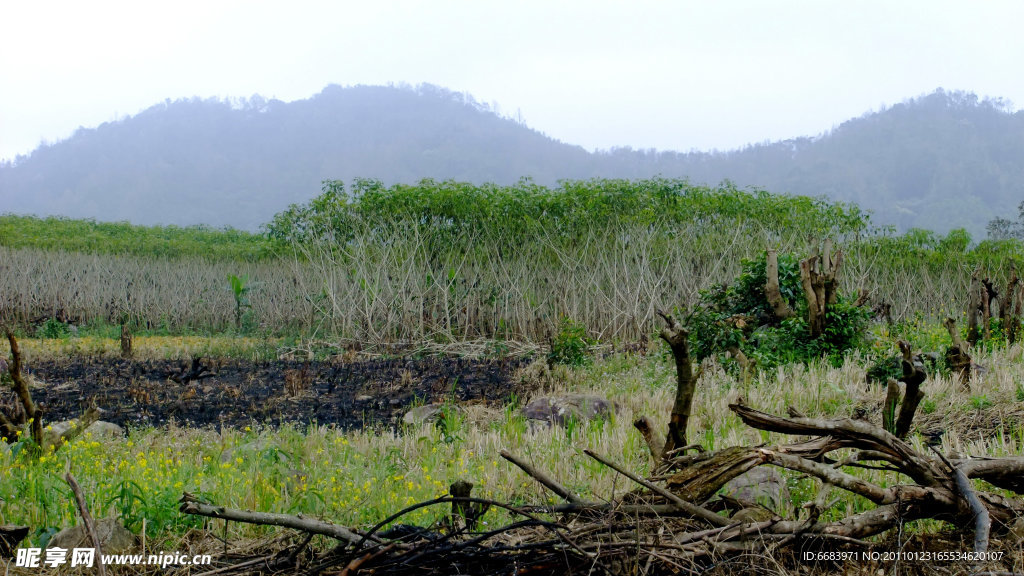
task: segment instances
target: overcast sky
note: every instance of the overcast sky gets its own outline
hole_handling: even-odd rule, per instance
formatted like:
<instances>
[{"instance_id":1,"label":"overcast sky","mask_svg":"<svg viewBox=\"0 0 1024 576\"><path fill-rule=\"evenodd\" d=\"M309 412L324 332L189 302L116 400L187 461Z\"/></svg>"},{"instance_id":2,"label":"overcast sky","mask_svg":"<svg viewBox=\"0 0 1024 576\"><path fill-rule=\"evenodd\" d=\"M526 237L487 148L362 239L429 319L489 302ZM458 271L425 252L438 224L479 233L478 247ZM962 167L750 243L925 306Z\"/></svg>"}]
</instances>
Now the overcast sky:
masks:
<instances>
[{"instance_id":1,"label":"overcast sky","mask_svg":"<svg viewBox=\"0 0 1024 576\"><path fill-rule=\"evenodd\" d=\"M263 96L289 101L311 97L329 84L430 83L473 95L479 101L498 104L505 115L520 113L527 124L555 138L589 148L730 149L754 142L817 134L849 118L942 87L1024 103L1024 76L1019 72L1024 51L1024 1L780 1L776 0L696 1L510 1L322 2L190 1L3 1L0 5L0 160L28 153L42 141L65 139L79 126L89 127L137 112L167 98Z\"/></svg>"}]
</instances>

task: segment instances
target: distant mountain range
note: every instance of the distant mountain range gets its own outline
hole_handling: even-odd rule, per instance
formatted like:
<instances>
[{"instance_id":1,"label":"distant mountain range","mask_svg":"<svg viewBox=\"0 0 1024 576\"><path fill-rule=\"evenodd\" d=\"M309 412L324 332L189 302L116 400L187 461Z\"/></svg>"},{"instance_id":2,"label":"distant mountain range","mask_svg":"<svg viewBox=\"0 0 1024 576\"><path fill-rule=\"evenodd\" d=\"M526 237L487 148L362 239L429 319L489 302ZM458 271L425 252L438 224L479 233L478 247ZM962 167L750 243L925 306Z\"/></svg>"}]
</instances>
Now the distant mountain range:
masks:
<instances>
[{"instance_id":1,"label":"distant mountain range","mask_svg":"<svg viewBox=\"0 0 1024 576\"><path fill-rule=\"evenodd\" d=\"M732 152L662 152L621 149L591 153L578 146L562 143L511 119L501 117L468 96L428 85L411 88L361 86L346 88L331 85L310 99L287 103L259 98L230 102L215 99L166 101L130 117L75 132L71 137L0 165L0 212L51 214L144 224L204 224L254 229L291 204L318 195L322 179L378 178L386 183L411 183L427 178L506 184L527 176L542 184L592 177L637 178L659 175L715 184L723 179L776 192L827 197L854 202L875 212L875 223L944 231L963 226L979 239L991 218L1012 213L1024 194L1024 115L998 100L980 100L970 93L938 91L846 122L822 135L748 146Z\"/></svg>"}]
</instances>

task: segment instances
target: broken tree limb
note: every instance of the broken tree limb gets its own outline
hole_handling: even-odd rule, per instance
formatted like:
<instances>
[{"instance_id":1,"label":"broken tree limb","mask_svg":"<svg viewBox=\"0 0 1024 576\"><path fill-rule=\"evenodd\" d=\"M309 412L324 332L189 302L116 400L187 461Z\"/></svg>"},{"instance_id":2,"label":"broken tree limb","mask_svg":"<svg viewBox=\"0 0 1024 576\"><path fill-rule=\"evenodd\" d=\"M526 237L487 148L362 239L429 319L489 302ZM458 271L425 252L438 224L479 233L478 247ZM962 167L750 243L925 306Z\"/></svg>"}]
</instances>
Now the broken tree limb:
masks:
<instances>
[{"instance_id":1,"label":"broken tree limb","mask_svg":"<svg viewBox=\"0 0 1024 576\"><path fill-rule=\"evenodd\" d=\"M76 506L82 519L85 530L92 542L95 551L95 555L97 562L97 571L100 576L105 576L106 572L101 547L101 542L96 530L94 521L88 509L82 489L70 471L66 473L65 478L73 493Z\"/></svg>"},{"instance_id":2,"label":"broken tree limb","mask_svg":"<svg viewBox=\"0 0 1024 576\"><path fill-rule=\"evenodd\" d=\"M730 524L729 520L704 508L682 499L670 491L645 480L627 471L623 468L604 458L589 449L585 449L584 453L590 457L640 485L665 498L679 509L696 518L702 519L716 527L722 527Z\"/></svg>"},{"instance_id":3,"label":"broken tree limb","mask_svg":"<svg viewBox=\"0 0 1024 576\"><path fill-rule=\"evenodd\" d=\"M837 286L837 277L841 267L842 259L842 251L836 250L833 254L831 240L826 240L821 254L816 246L810 257L800 262L801 281L808 307L808 324L811 337L817 338L824 334L825 330L828 306L835 303L838 299Z\"/></svg>"},{"instance_id":4,"label":"broken tree limb","mask_svg":"<svg viewBox=\"0 0 1024 576\"><path fill-rule=\"evenodd\" d=\"M659 310L658 314L664 319L666 326L660 331L660 336L670 347L675 361L677 377L677 388L674 402L671 410L667 436L664 448L663 454L669 453L676 448L687 444L686 435L688 423L691 413L697 378L694 372L689 352L689 332L671 316Z\"/></svg>"},{"instance_id":5,"label":"broken tree limb","mask_svg":"<svg viewBox=\"0 0 1024 576\"><path fill-rule=\"evenodd\" d=\"M981 274L981 268L979 264L972 274L969 288L967 314L968 326L967 341L973 348L981 338L981 326L983 311L983 302L988 301L988 295L980 276Z\"/></svg>"},{"instance_id":6,"label":"broken tree limb","mask_svg":"<svg viewBox=\"0 0 1024 576\"><path fill-rule=\"evenodd\" d=\"M882 417L883 415L883 428L891 433L895 434L896 430L895 422L896 418L897 405L900 399L900 391L898 382L890 378L887 382L887 391L883 406Z\"/></svg>"},{"instance_id":7,"label":"broken tree limb","mask_svg":"<svg viewBox=\"0 0 1024 576\"><path fill-rule=\"evenodd\" d=\"M966 390L970 391L970 386L972 359L968 352L970 344L964 342L960 335L956 325L956 321L950 317L946 317L944 324L951 338L952 344L947 350L945 356L945 360L948 368L953 372L958 374L962 385Z\"/></svg>"},{"instance_id":8,"label":"broken tree limb","mask_svg":"<svg viewBox=\"0 0 1024 576\"><path fill-rule=\"evenodd\" d=\"M506 450L502 450L500 454L503 458L515 465L551 491L563 499L572 504L585 504L585 502L562 485L528 463L510 453Z\"/></svg>"},{"instance_id":9,"label":"broken tree limb","mask_svg":"<svg viewBox=\"0 0 1024 576\"><path fill-rule=\"evenodd\" d=\"M1009 457L1007 458L974 458L962 460L954 460L953 465L964 473L967 477L981 479L999 488L1010 490L1019 494L1024 494L1024 457Z\"/></svg>"},{"instance_id":10,"label":"broken tree limb","mask_svg":"<svg viewBox=\"0 0 1024 576\"><path fill-rule=\"evenodd\" d=\"M363 541L363 537L345 527L312 518L282 514L246 511L212 505L201 502L192 494L185 492L180 500L180 511L183 513L261 525L275 525L327 536L353 544L357 544Z\"/></svg>"},{"instance_id":11,"label":"broken tree limb","mask_svg":"<svg viewBox=\"0 0 1024 576\"><path fill-rule=\"evenodd\" d=\"M958 492L967 504L973 516L975 529L974 551L978 553L986 552L988 548L991 525L991 520L988 510L981 502L970 481L964 472L955 466L933 447L932 449L937 455L950 469Z\"/></svg>"},{"instance_id":12,"label":"broken tree limb","mask_svg":"<svg viewBox=\"0 0 1024 576\"><path fill-rule=\"evenodd\" d=\"M926 380L927 376L924 370L914 362L912 352L908 342L900 340L899 345L902 356L902 370L903 374L900 379L905 385L905 391L898 416L893 431L898 438L905 439L909 433L917 409L926 394L920 389L920 385Z\"/></svg>"},{"instance_id":13,"label":"broken tree limb","mask_svg":"<svg viewBox=\"0 0 1024 576\"><path fill-rule=\"evenodd\" d=\"M703 502L712 496L729 481L764 462L763 456L754 448L738 446L711 452L702 453L689 458L679 458L672 461L673 473L666 478L666 486L674 493L691 502Z\"/></svg>"},{"instance_id":14,"label":"broken tree limb","mask_svg":"<svg viewBox=\"0 0 1024 576\"><path fill-rule=\"evenodd\" d=\"M841 448L853 448L872 451L923 486L939 488L943 486L939 480L944 474L928 459L916 453L907 443L888 432L865 421L851 419L823 420L808 418L784 418L761 412L740 404L730 404L730 408L747 425L757 429L794 435L807 435L822 436L825 440L812 441L822 454ZM806 442L779 448L790 453L793 447L801 449Z\"/></svg>"},{"instance_id":15,"label":"broken tree limb","mask_svg":"<svg viewBox=\"0 0 1024 576\"><path fill-rule=\"evenodd\" d=\"M780 320L784 320L795 316L796 314L781 294L778 265L778 257L776 249L768 249L766 256L766 281L765 292L767 301L771 306L776 317Z\"/></svg>"},{"instance_id":16,"label":"broken tree limb","mask_svg":"<svg viewBox=\"0 0 1024 576\"><path fill-rule=\"evenodd\" d=\"M634 421L633 425L641 434L647 446L652 457L652 461L656 467L662 460L664 452L665 442L665 438L656 432L654 430L649 420L646 416L642 416Z\"/></svg>"},{"instance_id":17,"label":"broken tree limb","mask_svg":"<svg viewBox=\"0 0 1024 576\"><path fill-rule=\"evenodd\" d=\"M6 335L10 346L11 360L8 367L8 371L11 377L15 393L18 397L23 409L22 418L9 419L7 423L12 423L16 426L28 424L31 437L34 443L33 451L38 454L43 447L42 412L32 398L28 383L22 373L22 358L16 337L10 329L5 329Z\"/></svg>"}]
</instances>

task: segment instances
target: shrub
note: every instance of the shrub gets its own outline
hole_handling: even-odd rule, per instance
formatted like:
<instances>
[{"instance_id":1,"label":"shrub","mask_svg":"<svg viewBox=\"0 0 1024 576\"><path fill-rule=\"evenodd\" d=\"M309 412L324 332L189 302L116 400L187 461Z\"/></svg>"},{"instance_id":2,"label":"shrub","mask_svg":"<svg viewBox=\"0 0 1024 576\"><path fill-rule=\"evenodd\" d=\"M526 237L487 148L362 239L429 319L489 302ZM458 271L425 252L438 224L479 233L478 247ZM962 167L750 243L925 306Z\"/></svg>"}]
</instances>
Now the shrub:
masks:
<instances>
[{"instance_id":1,"label":"shrub","mask_svg":"<svg viewBox=\"0 0 1024 576\"><path fill-rule=\"evenodd\" d=\"M559 364L574 366L580 366L587 365L591 363L590 348L595 342L586 336L586 329L584 325L564 316L559 325L559 330L556 336L552 339L550 352L548 356L548 365Z\"/></svg>"},{"instance_id":2,"label":"shrub","mask_svg":"<svg viewBox=\"0 0 1024 576\"><path fill-rule=\"evenodd\" d=\"M794 317L783 320L776 317L765 296L766 272L766 254L762 253L758 259L743 260L741 272L732 284L715 286L700 293L698 306L690 318L691 352L698 360L719 355L726 367L736 367L735 360L725 358L725 352L740 350L760 368L769 368L793 362L804 362L825 357L837 365L847 351L862 346L870 310L855 306L853 300L841 296L827 309L825 333L819 338L811 338L807 320L807 305L803 295L798 260L794 255L779 254L779 291L796 313Z\"/></svg>"},{"instance_id":3,"label":"shrub","mask_svg":"<svg viewBox=\"0 0 1024 576\"><path fill-rule=\"evenodd\" d=\"M53 318L48 319L36 329L36 337L40 339L57 339L69 337L71 333L69 326L65 323Z\"/></svg>"}]
</instances>

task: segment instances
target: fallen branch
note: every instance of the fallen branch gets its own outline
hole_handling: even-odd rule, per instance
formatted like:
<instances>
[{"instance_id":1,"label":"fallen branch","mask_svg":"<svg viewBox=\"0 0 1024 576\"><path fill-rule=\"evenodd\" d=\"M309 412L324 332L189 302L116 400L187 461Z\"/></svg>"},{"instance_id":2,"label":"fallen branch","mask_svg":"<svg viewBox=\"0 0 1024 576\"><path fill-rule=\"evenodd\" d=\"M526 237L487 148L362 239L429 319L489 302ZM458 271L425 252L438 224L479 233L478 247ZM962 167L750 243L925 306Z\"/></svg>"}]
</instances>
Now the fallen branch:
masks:
<instances>
[{"instance_id":1,"label":"fallen branch","mask_svg":"<svg viewBox=\"0 0 1024 576\"><path fill-rule=\"evenodd\" d=\"M293 515L246 511L211 505L199 501L197 497L186 492L179 501L180 505L179 509L183 513L261 525L275 525L327 536L353 544L361 543L364 538L348 528L327 522L311 518L306 518L300 515Z\"/></svg>"},{"instance_id":2,"label":"fallen branch","mask_svg":"<svg viewBox=\"0 0 1024 576\"><path fill-rule=\"evenodd\" d=\"M702 519L716 527L726 526L731 523L727 519L704 508L683 500L668 490L660 487L637 476L586 448L583 453L655 493L665 498L678 509L696 518Z\"/></svg>"},{"instance_id":3,"label":"fallen branch","mask_svg":"<svg viewBox=\"0 0 1024 576\"><path fill-rule=\"evenodd\" d=\"M542 472L536 469L531 465L503 449L500 454L503 458L515 465L548 489L569 503L586 506L587 504L566 488Z\"/></svg>"},{"instance_id":4,"label":"fallen branch","mask_svg":"<svg viewBox=\"0 0 1024 576\"><path fill-rule=\"evenodd\" d=\"M76 505L83 522L84 527L92 542L95 550L95 555L98 575L102 576L106 576L106 570L104 565L100 539L97 533L94 521L87 507L83 493L79 484L71 472L67 472L65 478L73 493Z\"/></svg>"}]
</instances>

